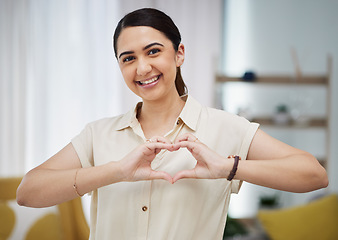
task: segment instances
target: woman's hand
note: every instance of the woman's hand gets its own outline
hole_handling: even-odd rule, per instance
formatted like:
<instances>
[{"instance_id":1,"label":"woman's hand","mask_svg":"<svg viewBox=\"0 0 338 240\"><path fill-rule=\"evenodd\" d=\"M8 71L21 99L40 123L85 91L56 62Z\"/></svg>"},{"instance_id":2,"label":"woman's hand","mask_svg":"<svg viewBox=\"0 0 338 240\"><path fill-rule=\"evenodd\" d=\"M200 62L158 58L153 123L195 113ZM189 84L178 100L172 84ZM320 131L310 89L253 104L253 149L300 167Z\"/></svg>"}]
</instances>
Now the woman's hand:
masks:
<instances>
[{"instance_id":1,"label":"woman's hand","mask_svg":"<svg viewBox=\"0 0 338 240\"><path fill-rule=\"evenodd\" d=\"M229 175L230 171L232 164L230 160L220 156L215 152L210 149L204 144L197 139L194 135L188 133L182 135L177 138L174 144L174 148L177 149L184 147L188 149L197 161L196 166L192 169L187 170L183 170L177 173L173 178L173 184L180 179L185 178L208 179L212 179L225 178Z\"/></svg>"},{"instance_id":2,"label":"woman's hand","mask_svg":"<svg viewBox=\"0 0 338 240\"><path fill-rule=\"evenodd\" d=\"M168 173L161 171L156 171L151 168L151 164L154 159L159 152L163 149L174 151L179 149L179 147L174 145L164 137L153 137L145 142L145 143L139 146L131 152L126 156L119 162L123 177L123 181L134 181L145 180L162 179L166 180L172 184L172 177Z\"/></svg>"}]
</instances>

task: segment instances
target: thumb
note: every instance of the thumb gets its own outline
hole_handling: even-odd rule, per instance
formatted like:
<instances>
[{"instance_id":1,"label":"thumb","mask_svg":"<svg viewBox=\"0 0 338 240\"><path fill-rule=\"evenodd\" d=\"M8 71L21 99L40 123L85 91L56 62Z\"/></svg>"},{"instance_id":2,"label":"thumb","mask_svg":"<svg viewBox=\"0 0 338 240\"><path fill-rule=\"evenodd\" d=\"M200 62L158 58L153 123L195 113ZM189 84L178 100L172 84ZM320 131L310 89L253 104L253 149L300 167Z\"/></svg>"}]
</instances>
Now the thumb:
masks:
<instances>
[{"instance_id":1,"label":"thumb","mask_svg":"<svg viewBox=\"0 0 338 240\"><path fill-rule=\"evenodd\" d=\"M173 178L173 183L174 183L179 180L185 178L197 178L196 174L195 169L188 169L190 170L184 170L178 172L178 174L177 172Z\"/></svg>"},{"instance_id":2,"label":"thumb","mask_svg":"<svg viewBox=\"0 0 338 240\"><path fill-rule=\"evenodd\" d=\"M171 175L166 172L162 171L158 171L152 170L151 175L151 180L156 179L162 179L167 181L171 183L173 183L172 180L172 179Z\"/></svg>"}]
</instances>

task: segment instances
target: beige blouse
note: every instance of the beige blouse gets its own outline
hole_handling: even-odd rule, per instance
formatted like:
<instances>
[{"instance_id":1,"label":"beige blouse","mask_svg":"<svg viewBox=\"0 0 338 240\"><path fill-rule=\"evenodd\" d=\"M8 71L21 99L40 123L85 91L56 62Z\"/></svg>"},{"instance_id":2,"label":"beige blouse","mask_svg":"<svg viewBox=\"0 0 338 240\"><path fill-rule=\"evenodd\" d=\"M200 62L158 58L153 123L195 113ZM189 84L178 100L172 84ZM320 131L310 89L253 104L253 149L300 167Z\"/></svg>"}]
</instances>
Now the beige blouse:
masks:
<instances>
[{"instance_id":1,"label":"beige blouse","mask_svg":"<svg viewBox=\"0 0 338 240\"><path fill-rule=\"evenodd\" d=\"M230 193L238 193L241 183L238 179L230 182L225 179L210 180L206 179L182 179L174 184L161 180L130 182L122 182L106 186L93 191L91 209L90 239L103 240L194 240L213 240L222 239L230 197ZM240 155L241 159L245 161L250 144L258 128L258 124L252 123L241 117L201 105L189 95L185 105L172 130L164 136L172 142L178 135L188 132L192 133L210 148L225 157L234 154ZM118 161L146 140L136 116L137 107L125 114L116 117L99 120L89 124L79 135L72 139L72 143L81 161L83 167L90 167L104 164L110 161ZM196 161L187 149L181 149L175 152L161 151L152 162L152 169L165 171L173 176L180 170L194 168Z\"/></svg>"}]
</instances>

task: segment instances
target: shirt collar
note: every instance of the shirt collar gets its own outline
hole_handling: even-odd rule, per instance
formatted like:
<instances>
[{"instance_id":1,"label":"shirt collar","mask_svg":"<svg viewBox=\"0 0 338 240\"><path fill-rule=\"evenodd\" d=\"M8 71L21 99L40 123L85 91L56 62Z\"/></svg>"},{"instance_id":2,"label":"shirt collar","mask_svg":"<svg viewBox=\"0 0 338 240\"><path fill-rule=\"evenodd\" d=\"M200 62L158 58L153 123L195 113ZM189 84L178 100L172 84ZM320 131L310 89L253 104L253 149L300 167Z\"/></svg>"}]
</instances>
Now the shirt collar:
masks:
<instances>
[{"instance_id":1,"label":"shirt collar","mask_svg":"<svg viewBox=\"0 0 338 240\"><path fill-rule=\"evenodd\" d=\"M186 101L186 103L179 117L188 127L194 131L196 131L197 126L199 118L200 118L200 113L202 108L201 104L196 101L192 96L188 95Z\"/></svg>"},{"instance_id":2,"label":"shirt collar","mask_svg":"<svg viewBox=\"0 0 338 240\"><path fill-rule=\"evenodd\" d=\"M189 95L188 95L181 98L186 99L186 103L179 116L179 120L180 118L188 127L194 131L196 131L197 126L200 115L201 110L202 108L201 104L197 102L194 98ZM138 122L137 117L136 117L138 109L142 104L142 102L138 102L135 107L125 114L121 116L117 125L116 130L121 130L126 128L135 126Z\"/></svg>"},{"instance_id":3,"label":"shirt collar","mask_svg":"<svg viewBox=\"0 0 338 240\"><path fill-rule=\"evenodd\" d=\"M119 120L115 129L118 130L122 130L126 128L136 126L134 125L138 124L137 113L138 109L142 106L142 102L138 102L135 107L125 114L121 116L121 117Z\"/></svg>"}]
</instances>

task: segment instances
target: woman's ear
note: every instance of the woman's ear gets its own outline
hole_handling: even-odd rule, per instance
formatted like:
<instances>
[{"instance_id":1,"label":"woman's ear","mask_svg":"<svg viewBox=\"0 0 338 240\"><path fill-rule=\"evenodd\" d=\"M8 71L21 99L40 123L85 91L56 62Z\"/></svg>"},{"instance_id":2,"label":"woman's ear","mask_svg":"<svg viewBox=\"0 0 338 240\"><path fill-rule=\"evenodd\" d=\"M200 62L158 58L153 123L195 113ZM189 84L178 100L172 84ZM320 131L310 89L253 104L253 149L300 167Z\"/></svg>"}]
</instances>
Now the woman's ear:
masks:
<instances>
[{"instance_id":1,"label":"woman's ear","mask_svg":"<svg viewBox=\"0 0 338 240\"><path fill-rule=\"evenodd\" d=\"M176 53L176 67L180 67L184 62L185 54L185 49L183 44L180 44Z\"/></svg>"}]
</instances>

